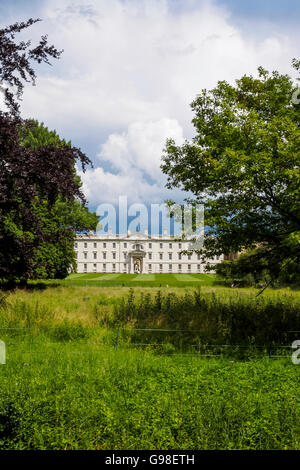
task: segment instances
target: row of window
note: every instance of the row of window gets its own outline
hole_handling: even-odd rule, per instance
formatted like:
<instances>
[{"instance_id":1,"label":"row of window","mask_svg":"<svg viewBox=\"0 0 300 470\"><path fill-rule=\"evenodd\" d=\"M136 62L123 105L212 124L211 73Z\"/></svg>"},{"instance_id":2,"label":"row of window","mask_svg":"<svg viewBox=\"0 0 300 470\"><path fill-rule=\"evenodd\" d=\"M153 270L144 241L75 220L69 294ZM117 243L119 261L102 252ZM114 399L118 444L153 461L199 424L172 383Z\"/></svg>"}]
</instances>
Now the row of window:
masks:
<instances>
[{"instance_id":1,"label":"row of window","mask_svg":"<svg viewBox=\"0 0 300 470\"><path fill-rule=\"evenodd\" d=\"M148 267L148 271L152 271L152 264L148 264L148 266L146 266L146 270ZM170 273L173 269L173 265L171 264L167 265ZM93 271L96 272L97 272L97 264L93 264ZM159 270L162 271L163 271L163 264L159 264ZM123 265L124 272L125 271L127 270L127 266L125 262ZM112 270L115 271L116 269L116 264L112 264ZM191 264L187 265L187 270L190 271L191 271ZM199 263L197 266L197 270L200 271L201 271L201 266ZM182 270L182 266L180 263L178 266L178 270L180 271ZM106 264L103 264L102 269L104 271L106 271ZM87 269L87 264L84 264L84 270L86 273Z\"/></svg>"},{"instance_id":2,"label":"row of window","mask_svg":"<svg viewBox=\"0 0 300 470\"><path fill-rule=\"evenodd\" d=\"M135 244L133 247L133 248L138 250L143 249L144 249L144 246L140 244ZM92 242L93 246L93 248L97 248L99 242ZM123 248L127 248L128 247L128 243L126 242L123 243ZM173 243L168 243L169 249L172 249L173 247ZM88 242L84 242L84 248L87 249L88 247ZM103 242L103 247L104 249L107 248L107 243L105 242ZM112 244L112 248L115 249L116 247L116 242L113 242ZM150 249L152 248L152 244L150 241L148 244L148 248ZM182 245L180 242L178 245L178 249L182 249ZM160 249L163 249L163 243L159 243ZM75 248L78 248L78 242L75 242Z\"/></svg>"},{"instance_id":3,"label":"row of window","mask_svg":"<svg viewBox=\"0 0 300 470\"><path fill-rule=\"evenodd\" d=\"M97 259L98 258L98 254L97 252L93 252L93 259ZM164 259L164 253L159 253L159 259L162 260ZM171 260L173 259L173 253L168 253L168 259ZM103 259L107 259L107 253L103 251L102 255ZM183 260L182 256L186 256L179 253L178 254L178 260ZM83 256L84 254L84 259L88 259L88 253L84 251ZM148 259L150 260L154 259L152 257L152 253L148 253ZM112 252L112 259L116 259L116 252ZM127 252L123 252L123 257L125 260L127 256ZM192 259L192 255L187 255L187 259L190 260ZM198 253L197 258L199 261L201 258L199 254ZM216 260L218 261L220 257L216 255ZM78 257L78 253L76 253L77 259Z\"/></svg>"}]
</instances>

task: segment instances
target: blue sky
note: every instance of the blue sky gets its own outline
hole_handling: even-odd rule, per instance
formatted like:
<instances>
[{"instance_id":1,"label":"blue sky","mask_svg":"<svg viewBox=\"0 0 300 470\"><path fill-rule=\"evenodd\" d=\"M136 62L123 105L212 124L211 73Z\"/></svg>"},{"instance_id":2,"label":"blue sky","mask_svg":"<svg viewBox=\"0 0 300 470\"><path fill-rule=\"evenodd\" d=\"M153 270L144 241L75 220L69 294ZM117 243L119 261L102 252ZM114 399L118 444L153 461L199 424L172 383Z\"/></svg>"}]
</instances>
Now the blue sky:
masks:
<instances>
[{"instance_id":1,"label":"blue sky","mask_svg":"<svg viewBox=\"0 0 300 470\"><path fill-rule=\"evenodd\" d=\"M271 20L277 20L282 21L283 18L293 21L300 12L300 4L298 0L217 0L214 3L227 6L234 16L244 16L265 17ZM2 1L0 5L0 11L4 16L10 14L17 15L21 12L30 12L34 13L38 11L42 3L46 3L46 0L12 0L8 1ZM172 0L173 8L176 10L183 10L190 7L190 6L195 7L201 2L196 0L192 2L188 0ZM69 4L73 4L71 0ZM84 4L84 1L80 3Z\"/></svg>"},{"instance_id":2,"label":"blue sky","mask_svg":"<svg viewBox=\"0 0 300 470\"><path fill-rule=\"evenodd\" d=\"M290 21L294 21L300 12L300 4L298 0L228 0L224 0L217 3L226 5L230 10L234 16L251 16L255 18L265 18L272 21L277 21L281 22L284 18Z\"/></svg>"},{"instance_id":3,"label":"blue sky","mask_svg":"<svg viewBox=\"0 0 300 470\"><path fill-rule=\"evenodd\" d=\"M259 65L286 73L292 73L290 65L292 57L300 57L298 23L300 4L297 0L24 0L0 1L0 22L2 26L31 17L39 17L44 20L27 31L25 37L37 41L42 34L48 34L49 41L65 51L62 57L50 67L36 67L38 78L36 87L26 86L22 107L23 116L36 118L83 150L93 160L94 168L81 175L90 208L95 209L102 203L117 203L119 195L127 195L129 202L159 202L172 198L180 203L184 195L179 191L168 191L165 187L166 180L159 167L163 146L167 137L172 137L179 144L193 136L192 116L189 104L203 88L212 88L220 80L232 81L246 73L255 74Z\"/></svg>"}]
</instances>

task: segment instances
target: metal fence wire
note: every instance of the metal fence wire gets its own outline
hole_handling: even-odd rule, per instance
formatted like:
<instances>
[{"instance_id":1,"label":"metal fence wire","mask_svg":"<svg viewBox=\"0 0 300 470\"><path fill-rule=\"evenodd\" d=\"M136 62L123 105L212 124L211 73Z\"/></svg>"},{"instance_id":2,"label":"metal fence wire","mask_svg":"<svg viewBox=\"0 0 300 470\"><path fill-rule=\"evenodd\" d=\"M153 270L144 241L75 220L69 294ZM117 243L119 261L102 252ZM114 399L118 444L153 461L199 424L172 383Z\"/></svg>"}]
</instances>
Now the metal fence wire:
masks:
<instances>
[{"instance_id":1,"label":"metal fence wire","mask_svg":"<svg viewBox=\"0 0 300 470\"><path fill-rule=\"evenodd\" d=\"M146 348L153 349L163 355L175 355L205 357L221 357L231 352L260 352L262 356L269 357L270 359L291 357L289 353L293 350L292 341L290 345L279 344L263 345L256 345L255 343L243 344L217 344L207 343L202 340L200 330L181 329L147 328L129 328L117 327L115 331L115 336L111 335L111 342L99 341L85 341L79 344L83 345L106 346L111 347L117 351L123 347ZM0 340L4 338L1 332L8 334L15 333L29 333L35 331L49 332L57 327L0 327ZM179 340L177 346L172 343L163 340L164 334L181 336L185 334L192 335L196 335L198 341L196 345L194 342L184 342ZM34 341L34 337L30 335L29 346L33 346L35 344L48 346L75 343L76 339L65 341ZM132 336L140 333L153 335L157 333L161 336L161 341L146 341L144 337L143 341L132 340ZM20 343L20 341L5 341L6 346L12 346ZM300 334L300 331L290 331L285 333L291 335ZM75 351L72 353L81 354L86 354L90 351ZM32 353L38 353L38 351L29 351ZM279 353L285 351L285 355Z\"/></svg>"},{"instance_id":2,"label":"metal fence wire","mask_svg":"<svg viewBox=\"0 0 300 470\"><path fill-rule=\"evenodd\" d=\"M260 351L266 351L265 357L274 358L282 358L291 357L286 354L277 354L281 350L292 350L292 344L288 345L279 344L263 345L257 345L254 343L246 344L216 344L201 342L201 336L199 335L200 341L196 344L189 343L192 353L185 353L181 351L179 355L191 355L203 357L221 357L225 351L220 352L219 354L205 353L208 350L212 350L215 352L219 349L229 350ZM121 332L125 332L132 334L141 332L164 333L190 334L201 333L201 330L176 329L142 328L127 328L117 327L115 347L116 351L122 344L122 337ZM165 346L169 346L169 344L164 342L135 342L132 341L125 343L133 346L162 348ZM287 334L298 333L295 331L291 331ZM170 354L174 355L174 351L164 354Z\"/></svg>"}]
</instances>

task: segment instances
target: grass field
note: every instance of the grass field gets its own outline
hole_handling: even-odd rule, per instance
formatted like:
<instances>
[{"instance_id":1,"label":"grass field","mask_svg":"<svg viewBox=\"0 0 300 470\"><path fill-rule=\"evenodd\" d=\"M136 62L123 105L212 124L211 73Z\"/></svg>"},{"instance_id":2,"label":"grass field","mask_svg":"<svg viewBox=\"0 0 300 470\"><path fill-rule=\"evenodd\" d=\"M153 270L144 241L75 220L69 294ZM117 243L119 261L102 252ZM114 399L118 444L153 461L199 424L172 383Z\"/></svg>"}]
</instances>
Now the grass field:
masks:
<instances>
[{"instance_id":1,"label":"grass field","mask_svg":"<svg viewBox=\"0 0 300 470\"><path fill-rule=\"evenodd\" d=\"M182 356L156 356L149 352L123 349L117 352L112 348L105 348L78 341L65 344L45 345L40 337L31 342L29 337L24 341L17 343L9 352L7 366L1 366L0 436L0 449L121 449L132 450L147 449L151 450L184 449L300 449L299 420L299 370L288 359L271 361L267 359L243 362L218 359L203 360L199 358Z\"/></svg>"},{"instance_id":2,"label":"grass field","mask_svg":"<svg viewBox=\"0 0 300 470\"><path fill-rule=\"evenodd\" d=\"M211 274L136 274L129 274L111 273L105 274L90 273L86 274L71 274L64 282L74 285L86 285L90 283L101 286L122 286L122 285L130 287L144 286L151 287L165 287L166 285L175 287L195 286L202 285L209 286L214 284L216 280L215 275Z\"/></svg>"},{"instance_id":3,"label":"grass field","mask_svg":"<svg viewBox=\"0 0 300 470\"><path fill-rule=\"evenodd\" d=\"M103 281L92 280L94 275L72 276L67 281L34 283L27 288L4 293L7 298L0 299L0 340L6 342L7 363L0 366L0 449L148 449L152 450L185 449L300 449L300 365L293 365L290 351L285 348L285 358L268 357L268 350L256 350L249 337L250 346L243 354L243 361L235 348L213 349L204 357L193 348L188 354L172 343L173 335L180 337L181 332L140 332L127 339L132 327L194 329L196 337L186 339L194 341L206 337L230 342L229 325L235 335L252 330L263 345L267 334L281 328L299 330L300 310L300 291L268 289L257 299L258 289L232 289L215 285L213 276L195 275L201 282L166 274L146 277L115 275ZM158 349L157 341L163 343Z\"/></svg>"}]
</instances>

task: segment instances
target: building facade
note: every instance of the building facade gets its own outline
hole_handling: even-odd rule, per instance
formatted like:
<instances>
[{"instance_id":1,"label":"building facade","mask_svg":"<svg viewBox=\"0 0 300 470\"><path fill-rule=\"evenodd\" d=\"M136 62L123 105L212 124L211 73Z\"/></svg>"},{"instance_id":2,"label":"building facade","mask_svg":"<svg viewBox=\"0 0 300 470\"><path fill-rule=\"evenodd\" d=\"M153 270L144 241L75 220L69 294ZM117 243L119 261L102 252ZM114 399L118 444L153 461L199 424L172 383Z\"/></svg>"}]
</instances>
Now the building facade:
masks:
<instances>
[{"instance_id":1,"label":"building facade","mask_svg":"<svg viewBox=\"0 0 300 470\"><path fill-rule=\"evenodd\" d=\"M201 261L200 257L197 253L187 254L180 253L189 248L189 241L184 241L178 242L173 235L148 235L147 231L144 233L136 232L131 234L129 230L127 235L117 235L110 233L104 235L98 235L91 233L88 235L78 235L75 242L75 250L77 258L77 273L117 273L140 274L163 273L204 273L205 266ZM224 258L224 255L207 261L213 264L221 262Z\"/></svg>"}]
</instances>

